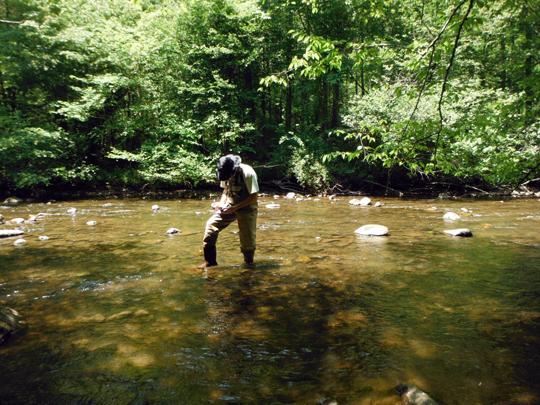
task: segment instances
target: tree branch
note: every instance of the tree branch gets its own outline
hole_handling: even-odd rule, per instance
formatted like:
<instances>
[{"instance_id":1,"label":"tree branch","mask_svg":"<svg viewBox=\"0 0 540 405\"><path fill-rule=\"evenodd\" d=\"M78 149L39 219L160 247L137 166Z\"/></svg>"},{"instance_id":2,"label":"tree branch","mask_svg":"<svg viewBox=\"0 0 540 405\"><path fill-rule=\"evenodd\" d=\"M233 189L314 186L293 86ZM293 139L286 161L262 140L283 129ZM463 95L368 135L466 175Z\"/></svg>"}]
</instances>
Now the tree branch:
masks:
<instances>
[{"instance_id":1,"label":"tree branch","mask_svg":"<svg viewBox=\"0 0 540 405\"><path fill-rule=\"evenodd\" d=\"M433 159L435 160L437 153L439 141L443 126L442 102L446 89L450 72L454 62L456 54L464 24L469 16L474 4L474 0L469 0L468 7L464 16L458 28L453 47L451 56L445 72L445 74L438 103L439 123L439 127L435 143L435 147L433 155Z\"/></svg>"},{"instance_id":2,"label":"tree branch","mask_svg":"<svg viewBox=\"0 0 540 405\"><path fill-rule=\"evenodd\" d=\"M467 0L462 0L453 10L449 16L445 23L437 35L431 42L421 55L421 58L423 58L430 48L434 47L435 45L440 39L446 30L449 24L453 18L459 10Z\"/></svg>"},{"instance_id":3,"label":"tree branch","mask_svg":"<svg viewBox=\"0 0 540 405\"><path fill-rule=\"evenodd\" d=\"M459 10L467 0L462 0L452 11L441 29L435 38L431 42L420 56L422 59L431 48L431 52L428 64L427 71L426 75L423 82L414 107L408 119L404 131L405 133L408 129L410 122L413 118L417 110L422 96L432 75L431 74L434 64L433 64L436 47L437 42L439 41L446 30L449 24L453 18Z\"/></svg>"},{"instance_id":4,"label":"tree branch","mask_svg":"<svg viewBox=\"0 0 540 405\"><path fill-rule=\"evenodd\" d=\"M24 22L22 21L14 21L2 19L0 19L0 23L11 24L21 24Z\"/></svg>"}]
</instances>

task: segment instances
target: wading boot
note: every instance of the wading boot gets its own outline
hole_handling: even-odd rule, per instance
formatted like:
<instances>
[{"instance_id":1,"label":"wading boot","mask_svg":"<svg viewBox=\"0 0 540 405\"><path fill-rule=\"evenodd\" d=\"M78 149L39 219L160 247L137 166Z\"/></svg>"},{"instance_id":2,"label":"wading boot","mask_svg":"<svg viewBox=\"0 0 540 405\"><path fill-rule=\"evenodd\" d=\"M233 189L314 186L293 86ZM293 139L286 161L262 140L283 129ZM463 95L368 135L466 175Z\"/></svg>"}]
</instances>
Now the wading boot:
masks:
<instances>
[{"instance_id":1,"label":"wading boot","mask_svg":"<svg viewBox=\"0 0 540 405\"><path fill-rule=\"evenodd\" d=\"M244 259L245 266L249 268L253 268L255 267L254 260L254 251L243 251Z\"/></svg>"},{"instance_id":2,"label":"wading boot","mask_svg":"<svg viewBox=\"0 0 540 405\"><path fill-rule=\"evenodd\" d=\"M217 250L215 245L213 246L205 246L203 249L204 257L205 261L198 267L200 268L205 268L215 266L217 266Z\"/></svg>"}]
</instances>

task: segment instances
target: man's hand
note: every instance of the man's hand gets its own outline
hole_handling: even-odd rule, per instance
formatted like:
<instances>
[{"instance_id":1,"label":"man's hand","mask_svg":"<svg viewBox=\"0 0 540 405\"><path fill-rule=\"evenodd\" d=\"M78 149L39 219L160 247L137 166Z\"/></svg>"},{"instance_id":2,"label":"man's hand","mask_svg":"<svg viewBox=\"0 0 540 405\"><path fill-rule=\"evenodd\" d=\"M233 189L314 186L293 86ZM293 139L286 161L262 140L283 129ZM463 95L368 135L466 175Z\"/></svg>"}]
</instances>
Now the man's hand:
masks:
<instances>
[{"instance_id":1,"label":"man's hand","mask_svg":"<svg viewBox=\"0 0 540 405\"><path fill-rule=\"evenodd\" d=\"M232 206L228 205L230 206L221 207L220 210L221 213L227 215L234 214L232 213L236 212L237 208L234 207L236 206Z\"/></svg>"},{"instance_id":2,"label":"man's hand","mask_svg":"<svg viewBox=\"0 0 540 405\"><path fill-rule=\"evenodd\" d=\"M212 202L211 205L215 213L230 214L234 213L235 212L237 208L235 208L229 204L225 204L224 206L221 201L219 202Z\"/></svg>"}]
</instances>

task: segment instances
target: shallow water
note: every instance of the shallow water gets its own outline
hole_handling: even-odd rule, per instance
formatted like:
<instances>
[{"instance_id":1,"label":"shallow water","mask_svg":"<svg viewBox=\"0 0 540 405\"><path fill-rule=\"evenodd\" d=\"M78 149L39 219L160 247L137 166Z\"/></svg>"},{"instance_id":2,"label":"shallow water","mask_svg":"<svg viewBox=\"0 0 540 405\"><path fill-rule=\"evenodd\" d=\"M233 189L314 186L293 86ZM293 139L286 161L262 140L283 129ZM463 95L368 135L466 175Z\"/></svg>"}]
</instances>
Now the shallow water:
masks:
<instances>
[{"instance_id":1,"label":"shallow water","mask_svg":"<svg viewBox=\"0 0 540 405\"><path fill-rule=\"evenodd\" d=\"M214 403L277 404L288 403L313 404L324 398L336 399L339 404L399 404L393 389L399 382L414 383L445 404L531 404L540 402L540 200L460 201L384 199L382 208L348 206L348 198L295 201L265 197L259 204L257 269L242 268L236 223L224 230L218 243L218 266L205 273L195 268L202 260L200 243L204 224L209 215L209 201L90 200L0 208L6 219L44 212L50 214L34 225L25 225L27 245L13 247L14 238L0 239L0 302L19 311L27 323L26 331L0 348L0 404L61 403L88 404L199 404ZM385 238L357 238L353 230L369 222L388 226L391 234ZM442 229L471 228L474 238L453 238L442 233ZM463 217L455 223L443 222L442 215L451 209ZM179 235L165 235L170 226L182 229ZM280 203L280 209L265 208L270 201ZM79 210L74 217L66 212L71 206ZM151 212L153 203L162 206L158 213ZM39 241L37 235L48 235L51 240ZM94 227L85 225L90 219L98 222Z\"/></svg>"}]
</instances>

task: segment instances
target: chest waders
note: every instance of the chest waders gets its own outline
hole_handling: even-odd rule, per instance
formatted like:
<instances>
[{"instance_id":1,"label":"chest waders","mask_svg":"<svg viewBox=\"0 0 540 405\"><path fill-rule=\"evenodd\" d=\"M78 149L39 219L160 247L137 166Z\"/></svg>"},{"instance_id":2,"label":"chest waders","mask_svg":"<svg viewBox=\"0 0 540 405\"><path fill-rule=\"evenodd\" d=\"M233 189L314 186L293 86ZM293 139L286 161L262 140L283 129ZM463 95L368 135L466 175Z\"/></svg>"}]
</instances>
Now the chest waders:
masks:
<instances>
[{"instance_id":1,"label":"chest waders","mask_svg":"<svg viewBox=\"0 0 540 405\"><path fill-rule=\"evenodd\" d=\"M254 259L256 232L257 207L255 204L250 206L242 208L232 214L223 214L219 212L213 214L207 222L203 242L203 249L206 266L217 266L217 252L216 245L218 236L221 230L225 229L229 224L237 220L238 222L241 250L243 254L245 263L252 266ZM245 183L243 171L239 169L227 183L225 190L228 202L235 204L248 198L250 194Z\"/></svg>"}]
</instances>

